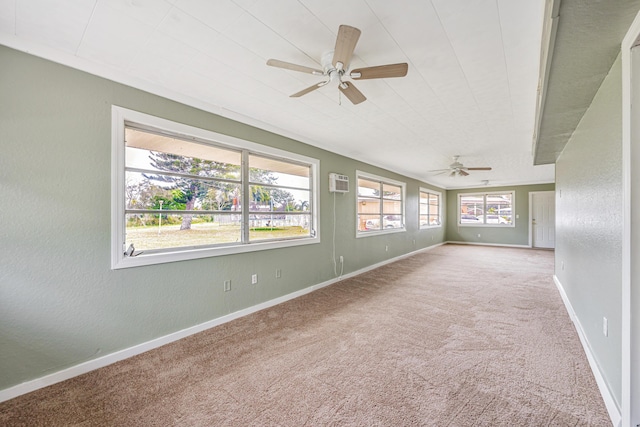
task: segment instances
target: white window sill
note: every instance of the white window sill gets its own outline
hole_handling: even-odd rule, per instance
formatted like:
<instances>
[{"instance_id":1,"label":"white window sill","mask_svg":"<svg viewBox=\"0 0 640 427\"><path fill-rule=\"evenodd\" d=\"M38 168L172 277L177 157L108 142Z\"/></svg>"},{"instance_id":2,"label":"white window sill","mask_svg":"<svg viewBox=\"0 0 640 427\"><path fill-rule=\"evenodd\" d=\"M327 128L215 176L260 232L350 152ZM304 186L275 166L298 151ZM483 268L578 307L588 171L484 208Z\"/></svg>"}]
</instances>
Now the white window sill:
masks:
<instances>
[{"instance_id":1,"label":"white window sill","mask_svg":"<svg viewBox=\"0 0 640 427\"><path fill-rule=\"evenodd\" d=\"M406 232L406 228L402 227L404 228L397 228L380 230L361 232L363 231L358 231L356 234L356 238L369 237L390 234L404 232Z\"/></svg>"},{"instance_id":2,"label":"white window sill","mask_svg":"<svg viewBox=\"0 0 640 427\"><path fill-rule=\"evenodd\" d=\"M145 254L143 250L140 255L129 257L122 254L112 254L112 269L120 269L173 262L235 254L306 245L320 243L320 237L284 241L258 242L247 244L240 244L232 246L207 247L198 249L177 249L171 252L160 252Z\"/></svg>"}]
</instances>

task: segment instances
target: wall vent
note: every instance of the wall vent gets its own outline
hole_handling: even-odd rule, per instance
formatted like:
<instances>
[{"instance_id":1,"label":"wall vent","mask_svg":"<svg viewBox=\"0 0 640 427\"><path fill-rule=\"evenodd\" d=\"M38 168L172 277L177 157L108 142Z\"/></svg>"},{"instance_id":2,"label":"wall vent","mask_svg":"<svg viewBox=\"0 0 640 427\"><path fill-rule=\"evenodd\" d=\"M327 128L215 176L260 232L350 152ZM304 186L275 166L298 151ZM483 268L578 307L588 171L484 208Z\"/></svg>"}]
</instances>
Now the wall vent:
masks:
<instances>
[{"instance_id":1,"label":"wall vent","mask_svg":"<svg viewBox=\"0 0 640 427\"><path fill-rule=\"evenodd\" d=\"M329 173L329 185L330 183L329 191L332 192L345 193L349 192L349 178L348 176L335 173Z\"/></svg>"}]
</instances>

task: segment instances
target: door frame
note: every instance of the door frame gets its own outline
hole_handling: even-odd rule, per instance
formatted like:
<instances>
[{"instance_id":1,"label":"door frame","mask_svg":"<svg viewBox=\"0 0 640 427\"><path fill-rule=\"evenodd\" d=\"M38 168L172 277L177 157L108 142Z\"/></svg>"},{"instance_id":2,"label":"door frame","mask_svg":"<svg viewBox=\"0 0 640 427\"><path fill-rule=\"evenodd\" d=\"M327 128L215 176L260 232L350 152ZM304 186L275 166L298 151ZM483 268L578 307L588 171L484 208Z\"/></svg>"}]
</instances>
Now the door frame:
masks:
<instances>
[{"instance_id":1,"label":"door frame","mask_svg":"<svg viewBox=\"0 0 640 427\"><path fill-rule=\"evenodd\" d=\"M533 195L535 194L554 193L555 198L555 190L548 190L546 191L537 191L529 192L529 205L528 228L528 233L529 237L528 242L528 246L533 249L533 218L532 220L533 214ZM555 214L554 216L554 227L555 225ZM555 250L555 243L554 248Z\"/></svg>"},{"instance_id":2,"label":"door frame","mask_svg":"<svg viewBox=\"0 0 640 427\"><path fill-rule=\"evenodd\" d=\"M640 424L640 316L632 317L632 313L640 313L640 267L633 265L632 260L640 255L640 230L637 226L640 215L640 186L632 184L640 175L640 124L633 124L631 108L633 102L640 106L640 85L631 82L640 80L640 47L637 47L640 36L640 12L635 18L621 44L622 78L622 115L623 213L622 258L622 353L621 378L622 382L621 427L634 427Z\"/></svg>"}]
</instances>

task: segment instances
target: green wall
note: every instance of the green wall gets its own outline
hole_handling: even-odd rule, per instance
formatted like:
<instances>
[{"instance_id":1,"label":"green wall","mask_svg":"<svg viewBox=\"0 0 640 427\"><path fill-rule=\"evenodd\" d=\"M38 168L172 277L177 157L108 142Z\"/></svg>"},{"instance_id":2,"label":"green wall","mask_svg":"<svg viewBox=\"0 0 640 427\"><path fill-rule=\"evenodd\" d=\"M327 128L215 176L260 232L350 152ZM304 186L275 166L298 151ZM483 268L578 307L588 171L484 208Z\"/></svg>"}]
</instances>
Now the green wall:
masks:
<instances>
[{"instance_id":1,"label":"green wall","mask_svg":"<svg viewBox=\"0 0 640 427\"><path fill-rule=\"evenodd\" d=\"M557 212L556 231L556 274L569 299L602 374L619 406L621 401L622 380L621 375L622 352L621 348L622 264L623 209L622 200L622 94L621 61L619 57L614 64L558 160L556 166L556 208ZM605 337L602 331L602 317L608 318L609 334Z\"/></svg>"},{"instance_id":2,"label":"green wall","mask_svg":"<svg viewBox=\"0 0 640 427\"><path fill-rule=\"evenodd\" d=\"M333 279L332 244L334 199L338 220L336 226L336 255L345 257L345 274L448 240L484 243L528 245L528 192L554 190L553 184L497 188L516 191L516 228L456 228L457 193L477 190L444 190L385 170L98 77L0 46L0 142L3 154L0 158L0 344L0 390L5 389L166 335ZM321 243L312 245L117 270L110 270L111 106L115 105L319 159L321 163L320 219ZM356 216L355 192L334 195L328 192L328 172L348 174L354 188L356 169L407 183L406 232L355 239ZM418 194L420 186L442 192L444 210L443 227L424 230L418 229ZM232 291L223 293L223 280L232 280ZM250 275L257 272L260 284L250 285ZM282 278L275 279L275 268L282 269Z\"/></svg>"},{"instance_id":3,"label":"green wall","mask_svg":"<svg viewBox=\"0 0 640 427\"><path fill-rule=\"evenodd\" d=\"M518 245L529 246L529 193L539 191L554 191L555 184L538 184L532 185L501 187L486 187L466 189L447 190L447 211L448 219L446 229L446 237L448 241L453 242L481 243L486 244ZM519 217L514 219L515 227L488 227L458 226L457 221L458 197L459 193L476 193L490 191L515 191L515 214Z\"/></svg>"},{"instance_id":4,"label":"green wall","mask_svg":"<svg viewBox=\"0 0 640 427\"><path fill-rule=\"evenodd\" d=\"M444 241L444 228L418 230L418 191L421 186L441 191L446 202L446 192L415 180L101 78L0 46L0 204L0 390L217 318L334 278L332 258L333 197L328 191L328 172L348 174L353 185L357 169L407 183L407 232L355 239L355 191L335 197L337 214L336 253L345 257L345 274ZM321 187L320 198L321 244L117 270L110 270L111 105L119 106L320 159ZM232 279L232 291L223 293L223 280ZM252 272L259 274L259 285L249 284ZM282 269L282 278L275 279L275 268Z\"/></svg>"}]
</instances>

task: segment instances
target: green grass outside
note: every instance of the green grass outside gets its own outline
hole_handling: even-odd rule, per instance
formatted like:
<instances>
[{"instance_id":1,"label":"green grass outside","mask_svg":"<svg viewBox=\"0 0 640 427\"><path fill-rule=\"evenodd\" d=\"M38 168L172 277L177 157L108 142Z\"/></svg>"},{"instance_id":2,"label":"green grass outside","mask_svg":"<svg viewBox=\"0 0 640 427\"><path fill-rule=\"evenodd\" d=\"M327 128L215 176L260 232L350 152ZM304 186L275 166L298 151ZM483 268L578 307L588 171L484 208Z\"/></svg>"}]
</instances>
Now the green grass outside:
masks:
<instances>
[{"instance_id":1,"label":"green grass outside","mask_svg":"<svg viewBox=\"0 0 640 427\"><path fill-rule=\"evenodd\" d=\"M180 224L171 225L153 226L127 227L126 234L127 246L133 242L136 251L191 246L235 243L241 241L241 230L239 225L223 225L211 222L203 222L201 223L192 223L192 230L180 230ZM251 228L250 233L250 240L278 239L294 237L308 236L309 232L299 226L273 228L265 227Z\"/></svg>"}]
</instances>

